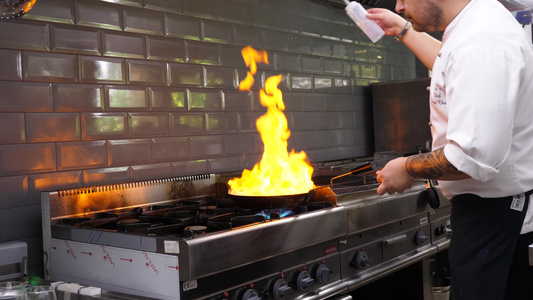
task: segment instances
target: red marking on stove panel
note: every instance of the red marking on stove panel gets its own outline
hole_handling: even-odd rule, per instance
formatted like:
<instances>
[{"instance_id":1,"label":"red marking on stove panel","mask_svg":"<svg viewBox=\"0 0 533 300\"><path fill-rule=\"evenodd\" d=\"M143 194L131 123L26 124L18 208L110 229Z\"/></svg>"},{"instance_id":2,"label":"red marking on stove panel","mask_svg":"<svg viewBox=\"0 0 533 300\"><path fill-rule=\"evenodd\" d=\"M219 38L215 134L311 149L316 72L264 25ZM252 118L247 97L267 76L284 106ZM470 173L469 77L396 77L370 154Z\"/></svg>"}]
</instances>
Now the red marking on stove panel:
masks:
<instances>
[{"instance_id":1,"label":"red marking on stove panel","mask_svg":"<svg viewBox=\"0 0 533 300\"><path fill-rule=\"evenodd\" d=\"M109 263L114 269L115 265L115 262L114 264L113 260L105 247L106 246L101 246L101 248L103 252L104 256L103 257L104 261L110 262Z\"/></svg>"},{"instance_id":2,"label":"red marking on stove panel","mask_svg":"<svg viewBox=\"0 0 533 300\"><path fill-rule=\"evenodd\" d=\"M74 250L71 248L69 243L67 242L69 241L64 241L66 247L66 251L67 255L72 257L75 260L77 260L77 256L75 254Z\"/></svg>"},{"instance_id":3,"label":"red marking on stove panel","mask_svg":"<svg viewBox=\"0 0 533 300\"><path fill-rule=\"evenodd\" d=\"M146 260L145 267L147 268L151 268L156 275L160 274L156 266L151 260L148 253L145 251L143 251L143 254Z\"/></svg>"},{"instance_id":4,"label":"red marking on stove panel","mask_svg":"<svg viewBox=\"0 0 533 300\"><path fill-rule=\"evenodd\" d=\"M132 260L131 258L127 259L129 258L120 258L120 260L127 261L129 261L131 264Z\"/></svg>"},{"instance_id":5,"label":"red marking on stove panel","mask_svg":"<svg viewBox=\"0 0 533 300\"><path fill-rule=\"evenodd\" d=\"M86 254L87 255L92 256L92 252L81 252L82 254Z\"/></svg>"},{"instance_id":6,"label":"red marking on stove panel","mask_svg":"<svg viewBox=\"0 0 533 300\"><path fill-rule=\"evenodd\" d=\"M168 266L168 268L172 268L176 270L180 269L179 268L178 266Z\"/></svg>"},{"instance_id":7,"label":"red marking on stove panel","mask_svg":"<svg viewBox=\"0 0 533 300\"><path fill-rule=\"evenodd\" d=\"M327 255L337 252L338 252L338 248L335 244L334 246L331 246L324 249L324 254Z\"/></svg>"}]
</instances>

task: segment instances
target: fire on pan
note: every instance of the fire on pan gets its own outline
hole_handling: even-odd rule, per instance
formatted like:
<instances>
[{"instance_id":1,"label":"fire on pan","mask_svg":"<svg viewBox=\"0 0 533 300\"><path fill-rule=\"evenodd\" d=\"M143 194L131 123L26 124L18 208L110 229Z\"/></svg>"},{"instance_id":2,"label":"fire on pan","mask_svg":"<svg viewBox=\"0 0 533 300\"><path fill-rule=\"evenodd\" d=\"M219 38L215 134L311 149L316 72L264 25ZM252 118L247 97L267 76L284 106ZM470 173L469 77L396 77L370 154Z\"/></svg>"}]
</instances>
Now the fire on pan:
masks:
<instances>
[{"instance_id":1,"label":"fire on pan","mask_svg":"<svg viewBox=\"0 0 533 300\"><path fill-rule=\"evenodd\" d=\"M287 152L287 141L290 136L287 120L283 112L285 108L282 97L282 93L278 86L282 79L282 75L269 77L265 83L265 88L260 91L261 104L268 108L266 113L256 120L256 124L264 145L264 151L261 161L255 165L252 170L244 170L241 177L228 181L230 197L241 206L249 208L289 208L298 206L308 201L309 195L315 186L311 178L314 169L309 163L304 152ZM250 69L247 76L240 84L239 89L249 91L254 83L254 75L256 71L256 63L263 63L268 64L268 55L266 51L258 51L248 46L241 51L246 64Z\"/></svg>"}]
</instances>

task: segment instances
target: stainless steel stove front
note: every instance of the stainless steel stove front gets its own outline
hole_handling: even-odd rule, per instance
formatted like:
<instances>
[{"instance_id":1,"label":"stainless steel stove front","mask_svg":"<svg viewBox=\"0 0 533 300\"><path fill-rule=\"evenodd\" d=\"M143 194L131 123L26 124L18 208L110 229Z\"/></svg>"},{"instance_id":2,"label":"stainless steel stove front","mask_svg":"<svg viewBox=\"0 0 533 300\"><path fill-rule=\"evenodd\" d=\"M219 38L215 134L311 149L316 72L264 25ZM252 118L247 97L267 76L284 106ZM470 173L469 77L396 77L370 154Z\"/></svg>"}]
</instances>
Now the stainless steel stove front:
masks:
<instances>
[{"instance_id":1,"label":"stainless steel stove front","mask_svg":"<svg viewBox=\"0 0 533 300\"><path fill-rule=\"evenodd\" d=\"M303 300L322 299L342 294L437 252L439 247L431 243L434 236L430 215L436 213L423 200L424 184L417 182L403 195L377 196L374 187L353 193L336 190L332 196L335 206L281 219L193 238L176 238L130 234L98 229L57 226L60 218L85 215L96 207L96 203L106 201L109 210L116 208L132 208L198 196L217 197L215 174L193 176L138 183L60 191L42 194L46 279L72 282L100 287L105 290L155 299L250 299ZM436 221L447 217L444 212Z\"/></svg>"}]
</instances>

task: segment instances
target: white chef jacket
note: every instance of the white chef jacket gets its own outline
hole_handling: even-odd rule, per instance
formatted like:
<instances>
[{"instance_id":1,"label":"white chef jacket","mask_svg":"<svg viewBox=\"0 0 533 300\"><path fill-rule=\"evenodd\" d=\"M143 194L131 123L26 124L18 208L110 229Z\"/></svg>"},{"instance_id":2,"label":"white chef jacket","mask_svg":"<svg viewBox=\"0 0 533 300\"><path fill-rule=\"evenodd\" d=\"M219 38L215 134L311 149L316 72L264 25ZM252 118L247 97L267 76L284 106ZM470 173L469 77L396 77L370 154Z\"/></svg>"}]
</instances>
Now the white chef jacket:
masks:
<instances>
[{"instance_id":1,"label":"white chef jacket","mask_svg":"<svg viewBox=\"0 0 533 300\"><path fill-rule=\"evenodd\" d=\"M522 193L533 189L533 47L521 26L512 15L497 0L472 0L449 25L444 32L442 47L433 67L430 91L430 118L434 149L444 148L444 153L448 160L459 170L471 176L471 179L455 181L439 181L439 186L444 195L448 198L461 194L469 193L488 198L503 197ZM533 203L530 203L522 233L533 231Z\"/></svg>"}]
</instances>

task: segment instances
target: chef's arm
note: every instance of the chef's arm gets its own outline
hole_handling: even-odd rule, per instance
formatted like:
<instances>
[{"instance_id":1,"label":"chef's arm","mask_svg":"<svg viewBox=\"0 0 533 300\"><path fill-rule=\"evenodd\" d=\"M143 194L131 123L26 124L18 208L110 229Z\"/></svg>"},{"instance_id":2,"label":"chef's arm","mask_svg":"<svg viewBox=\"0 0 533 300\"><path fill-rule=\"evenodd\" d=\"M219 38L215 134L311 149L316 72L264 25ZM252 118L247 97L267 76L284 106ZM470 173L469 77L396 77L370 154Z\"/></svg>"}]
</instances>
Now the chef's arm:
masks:
<instances>
[{"instance_id":1,"label":"chef's arm","mask_svg":"<svg viewBox=\"0 0 533 300\"><path fill-rule=\"evenodd\" d=\"M454 180L468 179L470 176L460 171L450 163L444 154L444 149L441 148L434 151L411 156L406 158L405 166L406 170L412 177L422 179Z\"/></svg>"},{"instance_id":2,"label":"chef's arm","mask_svg":"<svg viewBox=\"0 0 533 300\"><path fill-rule=\"evenodd\" d=\"M406 27L407 29L399 39L408 47L429 70L432 70L433 65L441 48L441 42L426 33L418 32L411 26L407 26L407 20L389 10L381 8L372 8L367 10L368 14L366 18L376 21L384 31L386 35L393 36L398 36Z\"/></svg>"}]
</instances>

